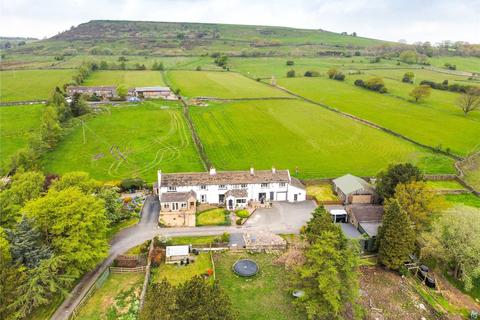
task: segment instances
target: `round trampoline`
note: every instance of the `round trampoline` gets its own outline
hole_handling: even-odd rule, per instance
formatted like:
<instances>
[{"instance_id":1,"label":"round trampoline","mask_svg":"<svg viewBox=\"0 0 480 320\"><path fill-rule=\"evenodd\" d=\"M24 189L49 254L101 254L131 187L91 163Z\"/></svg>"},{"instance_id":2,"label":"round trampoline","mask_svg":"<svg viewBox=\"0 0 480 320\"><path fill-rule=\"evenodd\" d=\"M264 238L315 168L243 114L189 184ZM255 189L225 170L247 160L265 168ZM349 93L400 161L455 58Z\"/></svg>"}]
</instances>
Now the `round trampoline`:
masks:
<instances>
[{"instance_id":1,"label":"round trampoline","mask_svg":"<svg viewBox=\"0 0 480 320\"><path fill-rule=\"evenodd\" d=\"M233 266L233 271L237 274L244 277L249 277L253 276L257 273L259 269L257 263L252 260L246 259L241 259L236 262Z\"/></svg>"}]
</instances>

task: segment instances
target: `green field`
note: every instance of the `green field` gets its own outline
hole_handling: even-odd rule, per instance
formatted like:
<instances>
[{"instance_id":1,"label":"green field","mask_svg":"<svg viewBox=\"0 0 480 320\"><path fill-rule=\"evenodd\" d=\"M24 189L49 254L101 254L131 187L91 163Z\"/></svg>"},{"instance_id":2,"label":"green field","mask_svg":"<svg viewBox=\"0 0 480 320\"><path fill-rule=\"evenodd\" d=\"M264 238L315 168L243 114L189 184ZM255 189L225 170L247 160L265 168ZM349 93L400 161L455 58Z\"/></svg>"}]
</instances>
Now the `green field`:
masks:
<instances>
[{"instance_id":1,"label":"green field","mask_svg":"<svg viewBox=\"0 0 480 320\"><path fill-rule=\"evenodd\" d=\"M459 190L465 190L465 189L458 181L454 180L449 180L441 181L443 180L439 180L437 181L428 181L426 182L427 186L428 186L434 190L438 191Z\"/></svg>"},{"instance_id":2,"label":"green field","mask_svg":"<svg viewBox=\"0 0 480 320\"><path fill-rule=\"evenodd\" d=\"M160 71L152 71L148 70L136 71L131 70L127 71L123 70L116 70L114 71L98 71L94 72L86 79L82 85L89 86L105 86L112 85L116 86L123 84L130 88L144 86L165 86Z\"/></svg>"},{"instance_id":3,"label":"green field","mask_svg":"<svg viewBox=\"0 0 480 320\"><path fill-rule=\"evenodd\" d=\"M478 154L473 155L464 161L459 164L461 168L465 174L464 179L472 186L477 190L480 190L480 153L476 153Z\"/></svg>"},{"instance_id":4,"label":"green field","mask_svg":"<svg viewBox=\"0 0 480 320\"><path fill-rule=\"evenodd\" d=\"M184 96L191 97L204 96L222 98L255 98L278 97L290 97L281 91L250 79L237 73L229 72L210 72L188 71L168 71L167 76L173 87L181 89L180 94Z\"/></svg>"},{"instance_id":5,"label":"green field","mask_svg":"<svg viewBox=\"0 0 480 320\"><path fill-rule=\"evenodd\" d=\"M334 177L349 173L360 175L373 175L393 162L410 161L418 165L427 172L453 172L452 160L442 156L433 154L409 143L380 131L345 118L318 106L297 100L258 100L254 101L220 104L212 104L208 107L191 107L190 110L195 126L209 158L219 170L245 170L251 165L259 169L268 169L273 165L279 168L290 169L293 175L298 170L298 176L302 178Z\"/></svg>"},{"instance_id":6,"label":"green field","mask_svg":"<svg viewBox=\"0 0 480 320\"><path fill-rule=\"evenodd\" d=\"M322 103L373 122L420 142L435 147L439 146L444 150L448 148L455 153L464 155L480 149L480 113L473 112L466 117L454 104L455 97L453 93L432 91L432 96L424 103L417 104L398 97L386 94L379 94L353 85L352 82L358 77L350 77L344 82L336 81L321 77L319 78L308 78L280 79L278 84L314 101ZM391 88L392 93L404 97L410 88L406 88L407 85L393 80L387 83ZM451 102L441 102L442 98Z\"/></svg>"},{"instance_id":7,"label":"green field","mask_svg":"<svg viewBox=\"0 0 480 320\"><path fill-rule=\"evenodd\" d=\"M22 70L0 71L0 102L39 100L47 99L56 86L63 87L64 84L70 82L75 70L71 69L65 70Z\"/></svg>"},{"instance_id":8,"label":"green field","mask_svg":"<svg viewBox=\"0 0 480 320\"><path fill-rule=\"evenodd\" d=\"M480 73L480 58L476 57L461 57L457 56L453 57L448 57L443 56L439 57L434 57L428 58L429 63L433 66L444 68L445 63L449 63L456 66L457 70L463 71Z\"/></svg>"},{"instance_id":9,"label":"green field","mask_svg":"<svg viewBox=\"0 0 480 320\"><path fill-rule=\"evenodd\" d=\"M95 179L106 180L113 180L136 176L141 177L152 183L156 178L156 172L160 169L166 172L199 171L203 169L181 111L176 103L159 102L144 103L140 105L125 105L121 107L113 107L103 113L85 121L85 142L84 144L82 125L77 125L63 140L54 151L47 154L43 162L44 171L62 174L71 171L88 171Z\"/></svg>"},{"instance_id":10,"label":"green field","mask_svg":"<svg viewBox=\"0 0 480 320\"><path fill-rule=\"evenodd\" d=\"M253 320L268 319L285 320L306 319L295 312L292 302L293 297L289 294L287 285L288 275L283 266L273 264L277 256L270 254L261 254L231 253L227 252L214 255L216 275L219 284L226 292L230 298L234 309L238 312L240 320ZM260 272L252 278L243 278L232 272L232 266L239 258L246 258L254 260L258 264Z\"/></svg>"},{"instance_id":11,"label":"green field","mask_svg":"<svg viewBox=\"0 0 480 320\"><path fill-rule=\"evenodd\" d=\"M43 105L21 105L17 106L0 107L0 168L3 170L14 153L18 150L27 146L28 140L30 136L38 131L41 123L41 117Z\"/></svg>"}]
</instances>

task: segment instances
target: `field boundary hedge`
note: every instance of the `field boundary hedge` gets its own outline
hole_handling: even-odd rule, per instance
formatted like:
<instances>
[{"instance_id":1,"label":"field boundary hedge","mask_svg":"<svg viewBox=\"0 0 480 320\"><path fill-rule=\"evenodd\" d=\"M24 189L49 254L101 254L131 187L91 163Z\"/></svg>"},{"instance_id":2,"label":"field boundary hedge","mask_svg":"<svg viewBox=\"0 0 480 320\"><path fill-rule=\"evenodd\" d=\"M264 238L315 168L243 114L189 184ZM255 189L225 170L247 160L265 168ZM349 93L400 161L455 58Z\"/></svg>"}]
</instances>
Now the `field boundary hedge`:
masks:
<instances>
[{"instance_id":1,"label":"field boundary hedge","mask_svg":"<svg viewBox=\"0 0 480 320\"><path fill-rule=\"evenodd\" d=\"M38 104L46 104L47 102L47 100L27 100L25 101L18 101L4 102L0 102L0 107L7 106L23 105Z\"/></svg>"}]
</instances>

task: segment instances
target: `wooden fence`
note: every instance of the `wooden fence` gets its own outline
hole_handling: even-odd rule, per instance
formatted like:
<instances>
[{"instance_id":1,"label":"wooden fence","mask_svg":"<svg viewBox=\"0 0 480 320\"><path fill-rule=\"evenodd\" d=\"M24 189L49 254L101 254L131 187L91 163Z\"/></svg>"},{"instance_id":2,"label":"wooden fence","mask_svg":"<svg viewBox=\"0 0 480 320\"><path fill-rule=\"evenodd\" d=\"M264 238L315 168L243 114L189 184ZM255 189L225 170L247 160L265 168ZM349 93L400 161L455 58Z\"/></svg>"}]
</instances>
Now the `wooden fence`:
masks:
<instances>
[{"instance_id":1,"label":"wooden fence","mask_svg":"<svg viewBox=\"0 0 480 320\"><path fill-rule=\"evenodd\" d=\"M130 268L124 267L110 267L110 272L115 274L122 273L128 273L141 272L145 272L147 266L139 266L137 267Z\"/></svg>"}]
</instances>

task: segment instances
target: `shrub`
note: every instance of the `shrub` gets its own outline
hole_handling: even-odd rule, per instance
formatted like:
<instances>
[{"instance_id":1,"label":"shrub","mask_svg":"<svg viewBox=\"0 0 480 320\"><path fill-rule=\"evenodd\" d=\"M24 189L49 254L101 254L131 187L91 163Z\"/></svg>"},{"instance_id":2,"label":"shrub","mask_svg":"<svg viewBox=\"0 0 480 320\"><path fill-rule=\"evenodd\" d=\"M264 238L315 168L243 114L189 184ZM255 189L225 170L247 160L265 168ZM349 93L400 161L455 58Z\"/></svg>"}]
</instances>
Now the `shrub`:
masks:
<instances>
[{"instance_id":1,"label":"shrub","mask_svg":"<svg viewBox=\"0 0 480 320\"><path fill-rule=\"evenodd\" d=\"M295 77L295 70L289 70L286 75L287 75L287 78L291 78Z\"/></svg>"},{"instance_id":2,"label":"shrub","mask_svg":"<svg viewBox=\"0 0 480 320\"><path fill-rule=\"evenodd\" d=\"M123 191L124 190L137 190L143 188L144 184L144 180L143 180L139 178L132 178L128 179L124 179L122 180L120 185Z\"/></svg>"},{"instance_id":3,"label":"shrub","mask_svg":"<svg viewBox=\"0 0 480 320\"><path fill-rule=\"evenodd\" d=\"M345 75L341 72L340 72L336 74L333 79L335 80L342 81L345 79Z\"/></svg>"},{"instance_id":4,"label":"shrub","mask_svg":"<svg viewBox=\"0 0 480 320\"><path fill-rule=\"evenodd\" d=\"M354 84L357 86L364 87L365 85L363 80L362 79L359 79L355 80Z\"/></svg>"},{"instance_id":5,"label":"shrub","mask_svg":"<svg viewBox=\"0 0 480 320\"><path fill-rule=\"evenodd\" d=\"M387 91L383 79L380 77L371 77L365 81L358 79L353 83L357 86L358 86L374 91L381 93L386 93Z\"/></svg>"},{"instance_id":6,"label":"shrub","mask_svg":"<svg viewBox=\"0 0 480 320\"><path fill-rule=\"evenodd\" d=\"M306 71L304 75L306 77L319 77L320 75L318 71Z\"/></svg>"},{"instance_id":7,"label":"shrub","mask_svg":"<svg viewBox=\"0 0 480 320\"><path fill-rule=\"evenodd\" d=\"M338 73L338 69L336 68L330 68L327 72L327 74L330 79L334 78L334 76Z\"/></svg>"},{"instance_id":8,"label":"shrub","mask_svg":"<svg viewBox=\"0 0 480 320\"><path fill-rule=\"evenodd\" d=\"M202 70L201 66L197 66L196 69L196 71L201 71Z\"/></svg>"},{"instance_id":9,"label":"shrub","mask_svg":"<svg viewBox=\"0 0 480 320\"><path fill-rule=\"evenodd\" d=\"M243 219L242 218L238 218L236 221L237 226L238 225L242 225L242 221Z\"/></svg>"},{"instance_id":10,"label":"shrub","mask_svg":"<svg viewBox=\"0 0 480 320\"><path fill-rule=\"evenodd\" d=\"M287 66L291 66L294 65L294 61L292 60L287 60L286 63Z\"/></svg>"},{"instance_id":11,"label":"shrub","mask_svg":"<svg viewBox=\"0 0 480 320\"><path fill-rule=\"evenodd\" d=\"M402 80L402 82L407 83L413 83L413 78L414 80L415 74L412 72L406 72L403 77Z\"/></svg>"}]
</instances>

